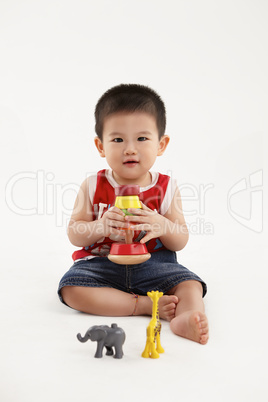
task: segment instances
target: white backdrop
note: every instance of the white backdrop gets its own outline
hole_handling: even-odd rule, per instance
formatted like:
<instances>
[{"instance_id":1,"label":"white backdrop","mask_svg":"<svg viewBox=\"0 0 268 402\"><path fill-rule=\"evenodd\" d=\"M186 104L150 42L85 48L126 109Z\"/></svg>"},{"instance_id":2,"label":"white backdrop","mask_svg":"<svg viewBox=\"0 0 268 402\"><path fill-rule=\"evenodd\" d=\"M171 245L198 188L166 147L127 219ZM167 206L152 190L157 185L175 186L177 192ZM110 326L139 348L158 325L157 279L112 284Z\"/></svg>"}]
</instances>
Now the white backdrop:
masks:
<instances>
[{"instance_id":1,"label":"white backdrop","mask_svg":"<svg viewBox=\"0 0 268 402\"><path fill-rule=\"evenodd\" d=\"M73 248L69 243L65 233L68 220L78 187L86 175L107 166L94 147L94 107L101 94L112 86L122 83L138 83L151 86L162 96L167 108L167 133L172 138L165 155L158 159L154 169L174 176L181 187L186 217L192 235L188 245L180 254L180 261L208 280L209 288L206 304L212 328L211 346L206 347L210 357L223 348L223 328L229 338L227 353L231 359L246 329L248 338L241 350L241 368L248 352L246 345L252 345L250 363L260 370L263 353L262 342L264 331L263 315L267 305L266 289L267 275L263 251L265 235L264 214L267 159L268 61L268 3L260 0L204 1L193 0L95 1L78 0L32 1L1 0L0 5L0 101L2 217L2 253L1 276L3 290L1 298L5 328L13 333L9 338L3 335L4 355L2 369L4 381L3 393L6 401L43 400L27 388L20 377L24 367L33 375L33 366L25 366L21 350L32 332L31 307L35 318L43 311L48 334L62 331L57 322L63 319L70 325L73 315L57 302L55 293L57 282L70 265ZM241 401L253 395L262 401L266 391L261 372L255 371L253 376L246 371L243 378L252 378L242 396L238 380L236 391ZM18 318L26 325L20 333L24 342L13 351ZM187 393L189 377L185 377L184 401L193 399ZM194 360L195 348L185 358L188 363ZM50 315L56 310L58 316L48 324ZM53 393L55 400L60 392L54 383ZM21 392L20 397L12 389L13 382ZM179 361L170 359L169 364L177 368ZM45 372L52 363L44 360ZM205 377L213 379L213 370ZM36 350L40 352L41 346L37 343ZM15 366L21 369L14 375ZM62 351L67 361L68 352ZM230 369L226 360L225 370Z\"/></svg>"}]
</instances>

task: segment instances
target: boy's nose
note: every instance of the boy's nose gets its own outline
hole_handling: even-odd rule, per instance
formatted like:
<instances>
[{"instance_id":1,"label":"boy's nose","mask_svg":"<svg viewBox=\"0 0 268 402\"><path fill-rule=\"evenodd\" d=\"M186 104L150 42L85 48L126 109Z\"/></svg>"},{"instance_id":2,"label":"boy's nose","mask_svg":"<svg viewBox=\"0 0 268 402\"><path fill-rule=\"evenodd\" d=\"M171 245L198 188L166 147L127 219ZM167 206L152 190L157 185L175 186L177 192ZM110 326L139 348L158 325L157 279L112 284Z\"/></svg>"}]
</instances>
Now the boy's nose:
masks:
<instances>
[{"instance_id":1,"label":"boy's nose","mask_svg":"<svg viewBox=\"0 0 268 402\"><path fill-rule=\"evenodd\" d=\"M137 154L137 152L134 146L133 146L129 144L125 149L124 154L127 155L132 155Z\"/></svg>"}]
</instances>

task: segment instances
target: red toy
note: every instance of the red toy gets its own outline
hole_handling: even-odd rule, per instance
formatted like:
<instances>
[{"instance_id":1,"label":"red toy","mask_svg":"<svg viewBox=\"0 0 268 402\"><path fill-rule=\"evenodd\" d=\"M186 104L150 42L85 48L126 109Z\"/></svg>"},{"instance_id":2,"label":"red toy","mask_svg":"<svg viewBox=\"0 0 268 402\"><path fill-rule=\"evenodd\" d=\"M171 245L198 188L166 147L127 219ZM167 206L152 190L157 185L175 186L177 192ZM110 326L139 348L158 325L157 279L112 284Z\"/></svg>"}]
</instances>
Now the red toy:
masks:
<instances>
[{"instance_id":1,"label":"red toy","mask_svg":"<svg viewBox=\"0 0 268 402\"><path fill-rule=\"evenodd\" d=\"M144 262L149 259L151 255L148 251L146 245L138 242L132 242L132 230L126 228L126 243L116 243L112 244L110 252L108 259L115 263L120 264L128 265L137 264ZM116 197L115 206L122 210L126 215L132 215L128 212L128 208L141 208L141 204L139 198L140 189L138 185L123 185L125 186L115 187L115 193Z\"/></svg>"}]
</instances>

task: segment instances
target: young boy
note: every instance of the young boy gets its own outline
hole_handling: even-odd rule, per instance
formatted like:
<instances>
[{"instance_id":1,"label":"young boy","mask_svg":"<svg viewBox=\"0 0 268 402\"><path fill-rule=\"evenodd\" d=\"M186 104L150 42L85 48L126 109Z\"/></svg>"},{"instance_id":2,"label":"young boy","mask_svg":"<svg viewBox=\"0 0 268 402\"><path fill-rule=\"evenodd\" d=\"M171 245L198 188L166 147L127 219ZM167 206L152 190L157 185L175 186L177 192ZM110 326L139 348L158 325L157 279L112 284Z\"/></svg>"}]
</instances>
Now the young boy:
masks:
<instances>
[{"instance_id":1,"label":"young boy","mask_svg":"<svg viewBox=\"0 0 268 402\"><path fill-rule=\"evenodd\" d=\"M155 91L145 86L133 84L122 84L107 91L99 100L95 108L96 132L95 144L101 157L106 158L110 168L87 178L82 184L77 197L68 229L68 236L73 245L84 248L73 253L74 264L60 281L58 293L62 302L73 308L86 313L109 316L151 315L152 303L146 291L157 290L165 294L159 301L159 309L160 317L169 321L171 329L174 333L205 345L208 340L208 322L204 310L203 297L206 293L206 285L199 277L177 262L176 253L184 247L188 240L188 233L182 210L180 193L175 181L168 176L150 171L157 157L163 154L169 142L169 138L165 133L166 119L164 103ZM123 241L128 226L134 233L134 240L146 244L151 257L148 261L134 265L118 265L107 259L112 241ZM140 185L142 208L127 210L135 216L125 215L121 210L114 206L116 185Z\"/></svg>"}]
</instances>

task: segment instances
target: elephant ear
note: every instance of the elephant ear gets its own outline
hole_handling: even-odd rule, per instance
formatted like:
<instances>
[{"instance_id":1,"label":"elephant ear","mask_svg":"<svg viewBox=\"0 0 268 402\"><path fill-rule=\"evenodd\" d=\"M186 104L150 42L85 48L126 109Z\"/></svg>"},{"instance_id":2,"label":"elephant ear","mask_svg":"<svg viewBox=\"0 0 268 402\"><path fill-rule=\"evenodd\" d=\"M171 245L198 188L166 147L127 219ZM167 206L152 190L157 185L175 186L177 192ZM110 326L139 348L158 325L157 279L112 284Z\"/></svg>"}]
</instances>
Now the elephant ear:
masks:
<instances>
[{"instance_id":1,"label":"elephant ear","mask_svg":"<svg viewBox=\"0 0 268 402\"><path fill-rule=\"evenodd\" d=\"M104 328L99 328L99 332L101 336L102 337L106 337L108 334L107 330Z\"/></svg>"},{"instance_id":2,"label":"elephant ear","mask_svg":"<svg viewBox=\"0 0 268 402\"><path fill-rule=\"evenodd\" d=\"M106 337L108 333L106 329L101 327L97 327L96 329L92 331L91 338L92 341L101 340L106 338L104 337Z\"/></svg>"}]
</instances>

